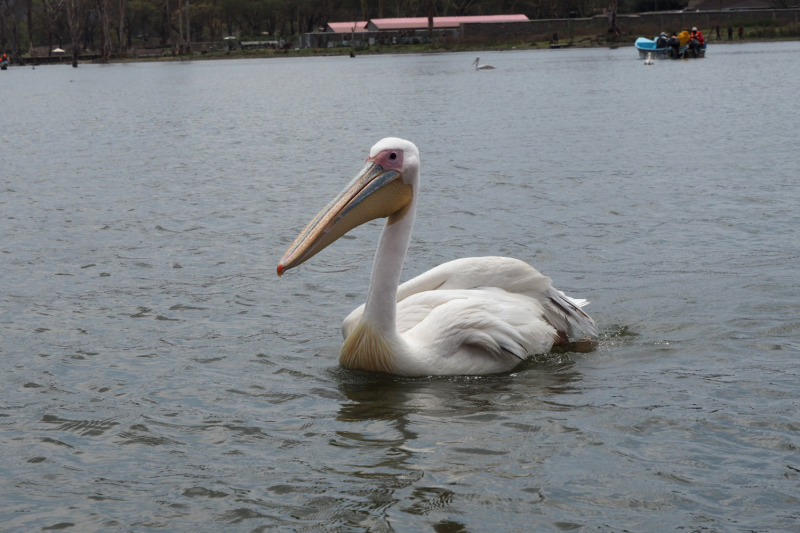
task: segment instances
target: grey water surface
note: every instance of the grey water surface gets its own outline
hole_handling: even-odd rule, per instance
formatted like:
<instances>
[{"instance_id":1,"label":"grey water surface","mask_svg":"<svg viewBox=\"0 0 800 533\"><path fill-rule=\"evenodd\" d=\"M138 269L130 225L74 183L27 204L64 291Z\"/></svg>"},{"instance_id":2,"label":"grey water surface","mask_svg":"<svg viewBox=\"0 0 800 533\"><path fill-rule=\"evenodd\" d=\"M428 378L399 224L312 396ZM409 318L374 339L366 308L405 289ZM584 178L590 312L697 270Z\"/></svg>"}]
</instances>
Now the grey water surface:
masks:
<instances>
[{"instance_id":1,"label":"grey water surface","mask_svg":"<svg viewBox=\"0 0 800 533\"><path fill-rule=\"evenodd\" d=\"M705 60L643 63L632 48L480 53L497 70L477 73L469 67L475 54L376 56L12 68L0 74L0 402L0 531L259 531L484 532L505 531L702 532L800 531L800 135L800 42L713 46ZM337 367L341 320L364 299L380 222L368 223L280 280L274 271L280 257L302 227L360 169L371 145L389 135L412 139L422 151L422 197L403 280L458 256L505 255L529 261L568 294L586 299L602 334L594 352L542 355L509 375L410 379L348 371Z\"/></svg>"}]
</instances>

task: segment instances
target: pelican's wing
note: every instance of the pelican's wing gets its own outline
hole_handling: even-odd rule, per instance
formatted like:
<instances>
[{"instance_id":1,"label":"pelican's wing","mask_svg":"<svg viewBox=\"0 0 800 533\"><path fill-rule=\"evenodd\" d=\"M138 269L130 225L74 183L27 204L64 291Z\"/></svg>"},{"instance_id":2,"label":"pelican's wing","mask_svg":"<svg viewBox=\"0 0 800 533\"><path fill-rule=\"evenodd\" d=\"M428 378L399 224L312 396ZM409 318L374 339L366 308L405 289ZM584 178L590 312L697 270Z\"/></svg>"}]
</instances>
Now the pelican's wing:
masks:
<instances>
[{"instance_id":1,"label":"pelican's wing","mask_svg":"<svg viewBox=\"0 0 800 533\"><path fill-rule=\"evenodd\" d=\"M589 303L588 300L572 298L551 286L546 292L546 299L544 303L544 307L547 320L559 330L574 336L582 334L594 337L598 335L596 326L592 318L580 309Z\"/></svg>"},{"instance_id":2,"label":"pelican's wing","mask_svg":"<svg viewBox=\"0 0 800 533\"><path fill-rule=\"evenodd\" d=\"M508 368L508 360L523 360L534 354L549 352L558 335L555 329L545 321L541 304L525 295L511 293L497 288L466 290L444 290L430 291L410 296L398 304L397 315L398 331L427 365L437 373L444 374L450 372L449 367L467 369L469 373L486 373L499 363L501 367Z\"/></svg>"},{"instance_id":3,"label":"pelican's wing","mask_svg":"<svg viewBox=\"0 0 800 533\"><path fill-rule=\"evenodd\" d=\"M480 287L497 287L509 292L520 293L531 291L542 293L551 285L551 280L523 261L511 258L490 256L457 259L438 266L398 286L398 301L402 301L410 295L432 290L472 289Z\"/></svg>"},{"instance_id":4,"label":"pelican's wing","mask_svg":"<svg viewBox=\"0 0 800 533\"><path fill-rule=\"evenodd\" d=\"M560 331L573 334L597 335L594 321L580 309L589 302L583 300L573 299L552 287L551 280L523 261L506 257L489 256L457 259L438 266L398 286L397 296L398 304L412 296L431 291L458 290L468 290L480 288L498 288L508 293L521 294L538 302L547 321ZM364 310L363 304L351 313L343 322L343 334L345 339L359 322Z\"/></svg>"}]
</instances>

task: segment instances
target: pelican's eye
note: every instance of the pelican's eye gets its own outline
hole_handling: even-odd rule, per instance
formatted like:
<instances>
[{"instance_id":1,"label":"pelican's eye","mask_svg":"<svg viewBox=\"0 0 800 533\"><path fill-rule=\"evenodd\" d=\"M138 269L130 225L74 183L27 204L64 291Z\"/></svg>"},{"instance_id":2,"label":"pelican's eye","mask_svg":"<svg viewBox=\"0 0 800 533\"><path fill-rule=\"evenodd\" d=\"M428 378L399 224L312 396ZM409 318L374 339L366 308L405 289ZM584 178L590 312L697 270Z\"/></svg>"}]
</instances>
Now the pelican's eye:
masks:
<instances>
[{"instance_id":1,"label":"pelican's eye","mask_svg":"<svg viewBox=\"0 0 800 533\"><path fill-rule=\"evenodd\" d=\"M391 160L395 160L397 159L397 155L396 152L391 152L389 156L389 157Z\"/></svg>"}]
</instances>

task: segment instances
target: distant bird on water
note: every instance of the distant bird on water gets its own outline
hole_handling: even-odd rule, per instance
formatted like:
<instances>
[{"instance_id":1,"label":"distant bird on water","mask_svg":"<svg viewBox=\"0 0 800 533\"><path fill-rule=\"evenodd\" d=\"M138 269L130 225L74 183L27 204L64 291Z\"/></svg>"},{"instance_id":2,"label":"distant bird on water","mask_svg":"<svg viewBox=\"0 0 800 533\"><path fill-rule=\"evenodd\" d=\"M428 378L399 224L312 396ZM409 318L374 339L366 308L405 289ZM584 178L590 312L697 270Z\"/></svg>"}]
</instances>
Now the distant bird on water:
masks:
<instances>
[{"instance_id":1,"label":"distant bird on water","mask_svg":"<svg viewBox=\"0 0 800 533\"><path fill-rule=\"evenodd\" d=\"M646 58L645 65L653 65L653 60L652 53L648 53Z\"/></svg>"},{"instance_id":2,"label":"distant bird on water","mask_svg":"<svg viewBox=\"0 0 800 533\"><path fill-rule=\"evenodd\" d=\"M480 65L479 62L480 57L476 57L476 58L472 64L476 66L476 70L488 70L495 69L494 65L488 64L484 64Z\"/></svg>"}]
</instances>

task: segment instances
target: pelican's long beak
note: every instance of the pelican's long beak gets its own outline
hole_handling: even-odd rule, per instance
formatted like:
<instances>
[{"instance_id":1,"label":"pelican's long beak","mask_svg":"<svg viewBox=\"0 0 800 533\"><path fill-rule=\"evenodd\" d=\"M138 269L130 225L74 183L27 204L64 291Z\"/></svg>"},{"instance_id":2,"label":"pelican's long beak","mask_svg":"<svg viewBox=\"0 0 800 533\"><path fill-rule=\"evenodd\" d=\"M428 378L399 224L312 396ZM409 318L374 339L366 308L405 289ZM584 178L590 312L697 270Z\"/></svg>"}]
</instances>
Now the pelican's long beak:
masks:
<instances>
[{"instance_id":1,"label":"pelican's long beak","mask_svg":"<svg viewBox=\"0 0 800 533\"><path fill-rule=\"evenodd\" d=\"M279 277L285 271L302 264L352 229L371 220L398 215L403 216L410 205L413 194L412 186L403 183L401 171L393 170L386 170L379 164L369 161L359 173L304 229L285 252L277 268ZM395 222L391 218L389 223Z\"/></svg>"}]
</instances>

